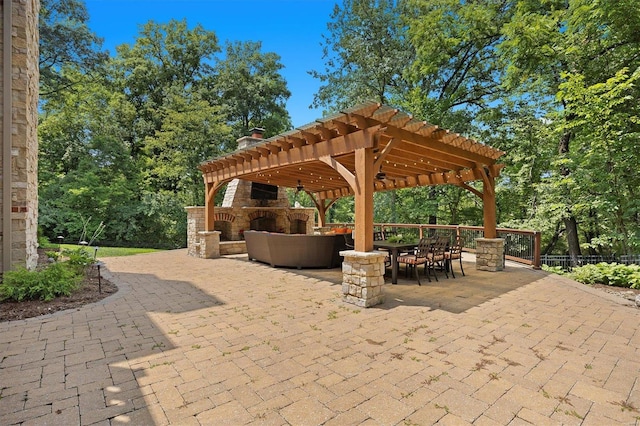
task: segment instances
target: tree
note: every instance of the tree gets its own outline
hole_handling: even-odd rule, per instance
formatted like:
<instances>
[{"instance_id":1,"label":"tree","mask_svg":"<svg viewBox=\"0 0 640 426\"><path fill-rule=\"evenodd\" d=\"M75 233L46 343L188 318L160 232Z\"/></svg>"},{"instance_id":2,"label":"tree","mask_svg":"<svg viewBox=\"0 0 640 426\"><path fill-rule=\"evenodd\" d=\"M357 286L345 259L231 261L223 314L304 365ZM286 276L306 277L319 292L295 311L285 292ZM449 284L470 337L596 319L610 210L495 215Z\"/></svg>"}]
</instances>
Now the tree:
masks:
<instances>
[{"instance_id":1,"label":"tree","mask_svg":"<svg viewBox=\"0 0 640 426\"><path fill-rule=\"evenodd\" d=\"M79 237L85 221L91 219L90 224L93 228L103 221L107 227L105 234L114 241L133 241L136 237L135 217L140 215L135 201L140 182L138 169L129 154L128 148L122 139L117 117L128 110L123 95L111 89L107 82L98 80L80 72L76 68L65 68L61 69L61 76L73 84L74 90L66 92L64 96L53 98L41 108L39 131L39 212L39 224L46 236L53 238L60 235Z\"/></svg>"},{"instance_id":2,"label":"tree","mask_svg":"<svg viewBox=\"0 0 640 426\"><path fill-rule=\"evenodd\" d=\"M236 138L247 135L249 130L254 127L265 127L266 136L278 134L291 128L291 120L286 108L286 102L290 95L286 82L279 72L283 67L279 55L272 52L261 53L261 42L252 42L227 42L225 49L225 57L217 62L215 68L215 82L213 86L215 97L226 108L228 124L233 128L233 134Z\"/></svg>"},{"instance_id":3,"label":"tree","mask_svg":"<svg viewBox=\"0 0 640 426\"><path fill-rule=\"evenodd\" d=\"M41 5L39 17L39 40L40 98L45 101L51 97L60 95L73 86L73 81L68 79L61 71L64 66L71 66L88 74L94 71L107 60L107 54L101 50L102 39L96 36L88 27L89 15L83 2L79 0L41 0Z\"/></svg>"},{"instance_id":4,"label":"tree","mask_svg":"<svg viewBox=\"0 0 640 426\"><path fill-rule=\"evenodd\" d=\"M392 99L401 98L405 88L403 73L405 65L411 58L413 52L405 39L405 29L400 20L401 2L392 0L344 0L342 7L335 5L327 26L329 35L323 36L323 58L327 61L324 72L314 70L309 73L323 83L314 97L313 106L335 110L368 100L373 100L383 103L389 103Z\"/></svg>"},{"instance_id":5,"label":"tree","mask_svg":"<svg viewBox=\"0 0 640 426\"><path fill-rule=\"evenodd\" d=\"M590 202L582 204L587 217L584 222L585 246L595 252L634 253L640 246L640 208L639 200L640 174L636 165L640 163L640 109L637 102L640 92L636 86L640 78L640 67L632 75L625 67L605 82L589 85L581 74L565 75L566 81L560 85L559 95L574 114L570 129L579 148L579 153L573 157L576 164L574 179L580 183Z\"/></svg>"},{"instance_id":6,"label":"tree","mask_svg":"<svg viewBox=\"0 0 640 426\"><path fill-rule=\"evenodd\" d=\"M640 15L634 2L606 0L595 2L588 2L581 0L566 1L560 0L544 2L523 0L515 2L513 19L502 28L505 38L498 47L507 68L506 87L525 96L538 98L551 108L546 110L549 125L554 128L557 136L557 159L554 174L557 184L553 186L557 198L566 201L562 215L569 253L576 264L580 249L578 215L582 209L580 195L586 196L575 177L577 163L572 154L583 150L572 145L576 142L574 129L576 114L560 93L560 88L570 74L581 74L588 85L607 80L623 67L631 66L634 70L640 63L640 36L632 28L640 23Z\"/></svg>"},{"instance_id":7,"label":"tree","mask_svg":"<svg viewBox=\"0 0 640 426\"><path fill-rule=\"evenodd\" d=\"M473 123L490 109L500 104L495 101L500 98L503 69L497 60L496 46L502 41L501 27L512 16L508 1L483 0L471 2L463 2L459 0L408 0L407 12L403 18L407 25L407 35L416 53L406 73L411 88L402 105L418 115L447 128L452 128L459 132L474 133Z\"/></svg>"},{"instance_id":8,"label":"tree","mask_svg":"<svg viewBox=\"0 0 640 426\"><path fill-rule=\"evenodd\" d=\"M136 113L130 125L130 133L128 137L132 155L136 157L141 154L147 137L153 137L161 128L166 113L165 102L177 93L198 92L204 88L207 80L211 78L212 68L210 64L219 48L216 34L206 30L200 25L196 25L193 29L189 29L186 21L172 20L165 24L161 24L151 21L143 25L140 34L133 45L124 44L117 47L118 56L114 60L111 72L115 82L134 106Z\"/></svg>"},{"instance_id":9,"label":"tree","mask_svg":"<svg viewBox=\"0 0 640 426\"><path fill-rule=\"evenodd\" d=\"M148 136L145 140L146 168L147 183L153 188L165 190L175 193L183 193L187 205L199 204L204 198L204 190L198 165L206 159L222 154L219 146L212 141L222 141L230 139L230 130L225 123L225 118L221 107L211 105L200 97L199 93L177 93L168 96L163 107L161 128L152 136Z\"/></svg>"}]
</instances>

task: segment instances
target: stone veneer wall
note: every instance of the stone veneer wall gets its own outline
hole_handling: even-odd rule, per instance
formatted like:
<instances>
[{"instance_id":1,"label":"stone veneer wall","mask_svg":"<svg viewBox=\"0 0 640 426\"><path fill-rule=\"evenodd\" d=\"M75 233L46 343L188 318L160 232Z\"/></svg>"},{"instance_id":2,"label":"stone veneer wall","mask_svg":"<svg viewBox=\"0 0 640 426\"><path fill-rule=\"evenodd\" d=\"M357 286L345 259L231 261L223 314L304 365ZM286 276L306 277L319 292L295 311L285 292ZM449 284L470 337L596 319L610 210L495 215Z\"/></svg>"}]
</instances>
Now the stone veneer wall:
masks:
<instances>
[{"instance_id":1,"label":"stone veneer wall","mask_svg":"<svg viewBox=\"0 0 640 426\"><path fill-rule=\"evenodd\" d=\"M369 307L384 303L383 285L384 287L384 270L385 272L384 260L387 254L379 251L367 252L360 252L352 250L341 251L340 255L345 257L342 265L343 279L342 287L343 301L349 303L362 307Z\"/></svg>"},{"instance_id":2,"label":"stone veneer wall","mask_svg":"<svg viewBox=\"0 0 640 426\"><path fill-rule=\"evenodd\" d=\"M276 229L279 232L290 233L290 222L286 214L301 213L307 214L308 217L306 229L306 234L313 234L313 228L315 224L315 208L283 208L261 207L215 207L215 214L221 214L226 213L234 216L235 220L231 222L230 231L230 240L242 240L241 231L250 230L251 221L249 215L255 212L271 212L275 213Z\"/></svg>"},{"instance_id":3,"label":"stone veneer wall","mask_svg":"<svg viewBox=\"0 0 640 426\"><path fill-rule=\"evenodd\" d=\"M12 117L2 117L2 123L6 119L12 119L12 146L10 154L4 151L1 155L11 155L12 168L10 171L12 179L11 206L12 253L11 258L12 265L21 265L31 269L37 265L37 230L38 208L37 173L38 147L37 132L38 115L39 49L38 17L40 6L39 0L12 0ZM3 112L4 86L0 83L0 116ZM4 6L0 10L0 34L3 34ZM4 199L0 184L0 211ZM0 244L0 263L3 258L3 244ZM0 175L5 176L6 171L2 169L2 161L0 161ZM3 40L0 36L0 51L4 51ZM6 265L2 265L0 270L4 270ZM3 136L0 130L0 143ZM1 75L2 80L7 76Z\"/></svg>"},{"instance_id":4,"label":"stone veneer wall","mask_svg":"<svg viewBox=\"0 0 640 426\"><path fill-rule=\"evenodd\" d=\"M306 224L306 234L313 234L315 223L315 208L309 208L240 207L239 207L215 207L215 213L219 215L227 214L236 218L230 223L231 233L231 239L237 241L242 240L241 231L250 230L250 224L249 213L260 211L269 212L278 212L276 219L276 228L280 229L289 234L290 223L286 213L293 214L306 214L309 219ZM201 237L198 233L204 231L205 225L205 212L204 207L200 206L184 207L187 212L187 247L189 256L201 257L200 250ZM238 254L243 248L246 253L246 245L239 244L226 246L226 242L221 242L220 254Z\"/></svg>"},{"instance_id":5,"label":"stone veneer wall","mask_svg":"<svg viewBox=\"0 0 640 426\"><path fill-rule=\"evenodd\" d=\"M205 211L204 207L194 206L192 207L185 207L187 214L187 247L189 256L199 257L199 249L200 237L197 232L204 231L205 227Z\"/></svg>"},{"instance_id":6,"label":"stone veneer wall","mask_svg":"<svg viewBox=\"0 0 640 426\"><path fill-rule=\"evenodd\" d=\"M504 270L504 239L498 238L493 239L483 238L476 238L476 270L492 271L492 272Z\"/></svg>"}]
</instances>

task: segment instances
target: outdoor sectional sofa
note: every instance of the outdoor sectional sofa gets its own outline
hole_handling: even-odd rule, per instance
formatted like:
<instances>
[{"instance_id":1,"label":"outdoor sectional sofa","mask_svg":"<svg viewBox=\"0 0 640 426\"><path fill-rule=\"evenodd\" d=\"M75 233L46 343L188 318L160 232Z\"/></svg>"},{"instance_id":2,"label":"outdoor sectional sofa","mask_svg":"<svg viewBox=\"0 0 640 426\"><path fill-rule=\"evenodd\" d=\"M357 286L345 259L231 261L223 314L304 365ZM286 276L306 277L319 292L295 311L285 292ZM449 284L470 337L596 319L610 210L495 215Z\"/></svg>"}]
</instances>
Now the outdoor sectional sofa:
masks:
<instances>
[{"instance_id":1,"label":"outdoor sectional sofa","mask_svg":"<svg viewBox=\"0 0 640 426\"><path fill-rule=\"evenodd\" d=\"M340 267L343 258L338 254L342 250L346 250L344 235L317 235L295 234L273 233L261 231L245 231L244 235L249 259L267 263L274 267L317 268L331 268Z\"/></svg>"}]
</instances>

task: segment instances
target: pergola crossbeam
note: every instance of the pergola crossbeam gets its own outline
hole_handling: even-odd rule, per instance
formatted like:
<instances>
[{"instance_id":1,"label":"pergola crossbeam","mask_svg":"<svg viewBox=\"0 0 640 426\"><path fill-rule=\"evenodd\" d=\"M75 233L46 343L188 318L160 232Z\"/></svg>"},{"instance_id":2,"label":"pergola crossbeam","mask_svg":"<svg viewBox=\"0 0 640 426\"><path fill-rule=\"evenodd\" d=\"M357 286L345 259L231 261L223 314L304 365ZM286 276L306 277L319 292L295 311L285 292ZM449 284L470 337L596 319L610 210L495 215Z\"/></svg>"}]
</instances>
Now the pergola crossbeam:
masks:
<instances>
[{"instance_id":1,"label":"pergola crossbeam","mask_svg":"<svg viewBox=\"0 0 640 426\"><path fill-rule=\"evenodd\" d=\"M368 208L369 189L379 191L430 185L456 185L482 196L483 202L495 203L495 180L503 166L496 162L503 152L426 122L415 119L410 115L391 107L370 102L346 110L240 150L203 163L200 167L207 189L207 202L211 202L214 193L221 185L235 178L293 188L300 182L318 204L350 195L357 195L356 208ZM495 220L495 207L485 208L485 224L491 236L491 222ZM483 181L482 192L467 184L473 181ZM365 189L362 180L371 177L371 181ZM207 208L208 215L214 208ZM368 217L368 213L360 217Z\"/></svg>"}]
</instances>

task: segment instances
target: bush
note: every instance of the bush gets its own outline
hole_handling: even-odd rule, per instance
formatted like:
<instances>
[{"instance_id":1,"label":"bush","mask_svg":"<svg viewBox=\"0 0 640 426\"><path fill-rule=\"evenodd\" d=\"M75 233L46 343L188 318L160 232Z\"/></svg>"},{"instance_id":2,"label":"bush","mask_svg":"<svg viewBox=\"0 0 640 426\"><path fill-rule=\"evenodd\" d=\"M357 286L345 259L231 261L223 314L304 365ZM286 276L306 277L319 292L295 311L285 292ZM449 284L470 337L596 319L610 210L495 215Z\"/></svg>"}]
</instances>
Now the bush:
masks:
<instances>
[{"instance_id":1,"label":"bush","mask_svg":"<svg viewBox=\"0 0 640 426\"><path fill-rule=\"evenodd\" d=\"M71 265L66 262L54 263L42 270L36 271L29 271L23 268L5 272L3 276L3 281L0 285L0 300L11 300L18 301L39 299L49 301L60 295L68 296L76 289L83 278L83 276L76 266Z\"/></svg>"},{"instance_id":2,"label":"bush","mask_svg":"<svg viewBox=\"0 0 640 426\"><path fill-rule=\"evenodd\" d=\"M73 249L62 249L62 255L68 258L67 262L71 265L77 266L82 269L94 263L94 259L93 255L88 252L84 247L80 247Z\"/></svg>"},{"instance_id":3,"label":"bush","mask_svg":"<svg viewBox=\"0 0 640 426\"><path fill-rule=\"evenodd\" d=\"M631 288L636 289L640 289L640 266L636 265L626 265L614 263L599 263L595 265L586 265L581 267L577 267L568 275L575 280L587 284L594 284L599 283L614 286Z\"/></svg>"},{"instance_id":4,"label":"bush","mask_svg":"<svg viewBox=\"0 0 640 426\"><path fill-rule=\"evenodd\" d=\"M597 283L608 284L606 277L606 273L600 265L603 265L601 264L596 265L592 264L588 264L583 266L574 268L568 275L576 281L586 284L595 284Z\"/></svg>"},{"instance_id":5,"label":"bush","mask_svg":"<svg viewBox=\"0 0 640 426\"><path fill-rule=\"evenodd\" d=\"M579 267L574 268L571 272L564 271L560 266L551 267L546 265L542 265L543 270L561 275L565 275L576 281L586 284L601 284L636 289L640 289L640 265L626 265L614 263L599 263L597 264L589 264Z\"/></svg>"},{"instance_id":6,"label":"bush","mask_svg":"<svg viewBox=\"0 0 640 426\"><path fill-rule=\"evenodd\" d=\"M540 267L545 271L553 273L560 275L565 275L568 273L560 266L549 266L545 264L544 264Z\"/></svg>"}]
</instances>

